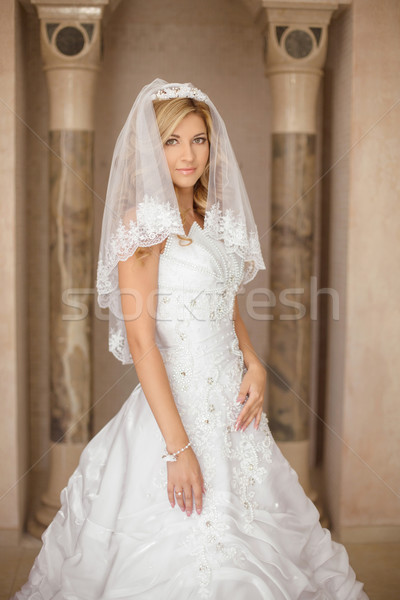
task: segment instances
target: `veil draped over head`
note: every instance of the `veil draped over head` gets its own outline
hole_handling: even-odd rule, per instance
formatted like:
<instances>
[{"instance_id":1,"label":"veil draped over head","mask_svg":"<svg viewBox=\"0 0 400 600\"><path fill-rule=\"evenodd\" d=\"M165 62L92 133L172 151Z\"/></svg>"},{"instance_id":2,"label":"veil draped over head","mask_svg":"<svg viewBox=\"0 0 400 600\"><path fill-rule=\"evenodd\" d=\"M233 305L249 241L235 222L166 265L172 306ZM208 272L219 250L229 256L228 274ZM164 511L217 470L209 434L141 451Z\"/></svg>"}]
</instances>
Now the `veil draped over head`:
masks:
<instances>
[{"instance_id":1,"label":"veil draped over head","mask_svg":"<svg viewBox=\"0 0 400 600\"><path fill-rule=\"evenodd\" d=\"M242 285L252 280L260 269L265 269L256 226L243 180L223 121L214 105L206 95L191 84L168 83L161 79L156 79L141 90L118 137L113 155L104 210L97 274L98 304L103 308L109 307L109 348L123 364L133 363L127 342L118 281L118 262L132 256L138 247L147 247L159 243L171 234L185 235L176 195L166 159L153 105L153 100L183 97L205 102L209 108L212 120L212 131L210 143L210 162L207 203L203 229L216 240L223 240L228 252L235 252L244 259L244 274Z\"/></svg>"}]
</instances>

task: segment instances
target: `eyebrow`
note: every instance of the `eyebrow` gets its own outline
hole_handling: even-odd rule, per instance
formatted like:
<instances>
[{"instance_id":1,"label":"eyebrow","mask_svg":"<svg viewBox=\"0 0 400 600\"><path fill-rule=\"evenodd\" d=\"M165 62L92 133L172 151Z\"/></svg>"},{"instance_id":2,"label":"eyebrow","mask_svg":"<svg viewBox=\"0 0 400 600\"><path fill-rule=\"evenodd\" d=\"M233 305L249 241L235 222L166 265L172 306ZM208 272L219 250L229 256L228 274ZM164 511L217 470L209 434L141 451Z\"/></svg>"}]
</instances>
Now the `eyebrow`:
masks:
<instances>
[{"instance_id":1,"label":"eyebrow","mask_svg":"<svg viewBox=\"0 0 400 600\"><path fill-rule=\"evenodd\" d=\"M196 134L192 137L196 137L200 135L206 135L206 132L202 132L197 134ZM180 138L180 136L176 134L171 134L170 137Z\"/></svg>"}]
</instances>

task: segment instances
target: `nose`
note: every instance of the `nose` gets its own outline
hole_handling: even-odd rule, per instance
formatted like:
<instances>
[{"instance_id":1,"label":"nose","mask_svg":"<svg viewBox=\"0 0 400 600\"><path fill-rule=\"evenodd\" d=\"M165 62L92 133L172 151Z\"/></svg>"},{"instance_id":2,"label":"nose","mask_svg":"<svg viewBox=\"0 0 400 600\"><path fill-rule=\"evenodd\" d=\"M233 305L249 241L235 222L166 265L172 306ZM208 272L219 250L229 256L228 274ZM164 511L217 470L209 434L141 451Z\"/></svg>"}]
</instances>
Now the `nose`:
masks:
<instances>
[{"instance_id":1,"label":"nose","mask_svg":"<svg viewBox=\"0 0 400 600\"><path fill-rule=\"evenodd\" d=\"M192 162L194 158L194 150L192 145L190 142L186 142L181 144L181 159L187 162Z\"/></svg>"}]
</instances>

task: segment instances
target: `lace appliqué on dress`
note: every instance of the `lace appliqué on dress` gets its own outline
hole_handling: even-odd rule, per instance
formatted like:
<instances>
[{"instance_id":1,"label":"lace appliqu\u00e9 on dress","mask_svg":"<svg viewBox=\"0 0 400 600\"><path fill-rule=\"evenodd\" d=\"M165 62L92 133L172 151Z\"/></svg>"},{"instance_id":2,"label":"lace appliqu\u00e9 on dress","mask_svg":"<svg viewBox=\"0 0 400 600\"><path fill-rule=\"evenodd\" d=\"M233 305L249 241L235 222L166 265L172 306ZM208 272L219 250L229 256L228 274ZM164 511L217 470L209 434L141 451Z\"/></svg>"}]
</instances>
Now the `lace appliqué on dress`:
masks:
<instances>
[{"instance_id":1,"label":"lace appliqu\u00e9 on dress","mask_svg":"<svg viewBox=\"0 0 400 600\"><path fill-rule=\"evenodd\" d=\"M234 462L233 473L233 486L241 500L245 513L246 530L251 532L251 524L254 518L254 510L258 507L253 489L256 483L261 483L267 474L267 470L261 464L266 461L270 463L272 459L272 447L273 439L268 424L268 420L264 412L262 415L258 431L251 430L251 424L244 433L235 431L234 425L243 405L236 402L229 405L228 410L228 421L224 432L225 450L226 456ZM239 347L237 338L235 338L231 347L232 353L238 355L238 360L234 368L230 371L229 375L235 381L235 368L243 374L246 370L243 363L243 355Z\"/></svg>"},{"instance_id":2,"label":"lace appliqu\u00e9 on dress","mask_svg":"<svg viewBox=\"0 0 400 600\"><path fill-rule=\"evenodd\" d=\"M197 557L199 588L199 596L206 599L209 595L209 586L213 570L230 560L239 564L243 557L237 547L228 541L226 535L229 530L228 518L219 506L221 502L217 485L218 480L216 454L222 451L231 463L233 488L240 500L242 512L242 520L245 530L250 531L257 504L254 489L267 476L267 469L261 465L265 461L270 462L272 440L265 415L263 415L259 430L252 432L250 428L243 432L234 431L236 419L242 407L236 400L245 368L236 335L222 333L220 339L220 350L201 356L197 347L193 348L188 337L182 336L179 350L174 348L173 353L163 352L167 366L170 359L175 364L178 354L183 360L184 373L174 371L170 377L175 399L185 428L192 443L192 447L201 464L206 490L202 515L193 514L190 518L193 522L192 530L185 542L190 553ZM197 360L204 366L201 375L193 371ZM221 363L219 357L227 357L227 343L230 361ZM186 330L187 324L176 328L177 333ZM221 450L217 446L218 440L222 440ZM226 336L230 339L223 343Z\"/></svg>"}]
</instances>

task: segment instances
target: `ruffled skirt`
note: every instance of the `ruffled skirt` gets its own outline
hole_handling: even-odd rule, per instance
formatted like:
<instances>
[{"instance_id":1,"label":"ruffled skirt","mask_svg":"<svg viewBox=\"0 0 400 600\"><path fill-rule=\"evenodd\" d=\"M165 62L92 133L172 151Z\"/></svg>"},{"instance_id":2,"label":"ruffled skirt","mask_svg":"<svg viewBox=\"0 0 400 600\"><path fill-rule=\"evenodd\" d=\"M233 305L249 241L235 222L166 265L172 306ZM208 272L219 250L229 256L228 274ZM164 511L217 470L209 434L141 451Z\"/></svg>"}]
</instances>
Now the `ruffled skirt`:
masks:
<instances>
[{"instance_id":1,"label":"ruffled skirt","mask_svg":"<svg viewBox=\"0 0 400 600\"><path fill-rule=\"evenodd\" d=\"M367 600L361 583L357 582L344 547L332 541L329 531L320 526L318 512L299 484L297 475L280 452L270 433L265 415L257 432L251 425L244 433L233 429L240 406L235 402L242 373L237 361L222 354L219 364L215 353L208 367L192 373L192 391L189 396L171 371L170 380L175 383L174 396L203 472L206 488L202 515L195 512L189 517L177 507L171 508L167 495L166 465L161 458L165 448L161 434L139 383L119 412L89 443L81 455L79 464L61 495L61 508L42 537L43 545L31 571L28 581L13 599L50 600L196 600L200 598L246 600Z\"/></svg>"}]
</instances>

